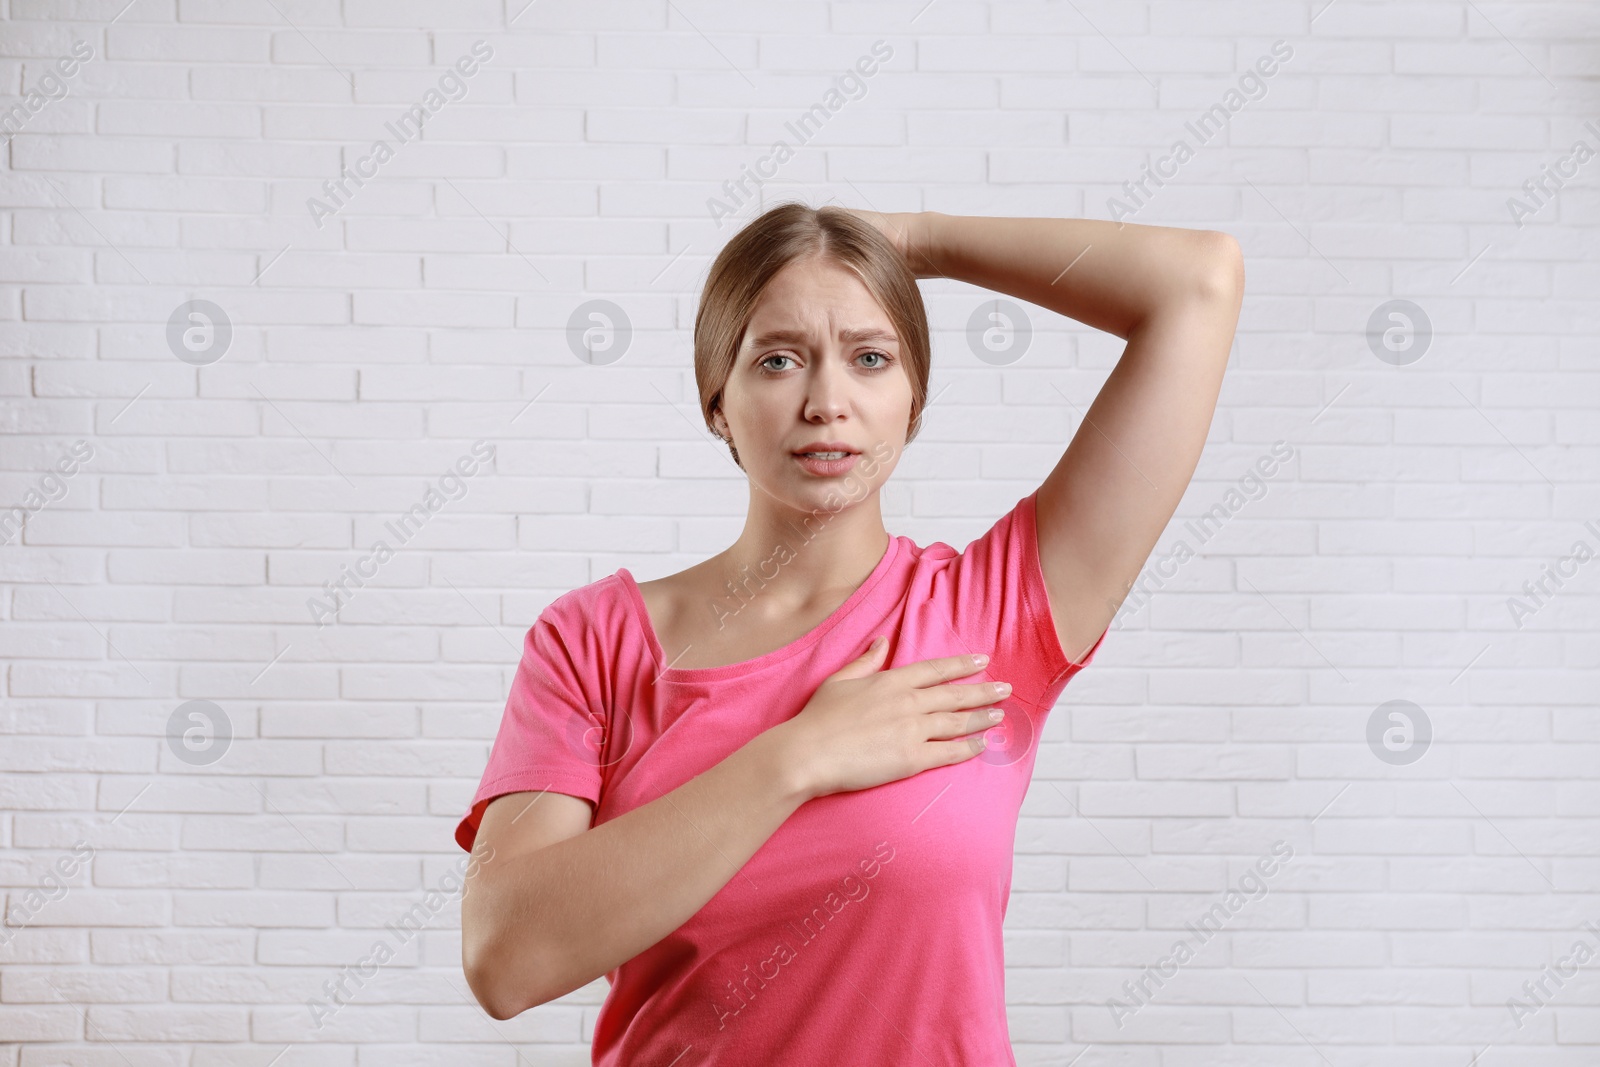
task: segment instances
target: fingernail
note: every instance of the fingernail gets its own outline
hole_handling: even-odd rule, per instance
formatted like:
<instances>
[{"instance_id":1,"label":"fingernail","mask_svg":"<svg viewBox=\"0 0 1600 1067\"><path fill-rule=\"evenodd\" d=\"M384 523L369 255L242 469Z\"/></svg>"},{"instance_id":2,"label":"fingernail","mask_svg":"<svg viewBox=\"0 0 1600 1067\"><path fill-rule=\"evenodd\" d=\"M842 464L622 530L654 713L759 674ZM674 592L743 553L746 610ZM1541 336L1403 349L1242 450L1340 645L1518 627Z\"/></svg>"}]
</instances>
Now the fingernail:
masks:
<instances>
[{"instance_id":1,"label":"fingernail","mask_svg":"<svg viewBox=\"0 0 1600 1067\"><path fill-rule=\"evenodd\" d=\"M989 660L989 656L984 654L975 654L972 657L974 663L980 666L986 664Z\"/></svg>"},{"instance_id":2,"label":"fingernail","mask_svg":"<svg viewBox=\"0 0 1600 1067\"><path fill-rule=\"evenodd\" d=\"M1004 711L1000 709L992 709L988 714L988 718L992 721L1000 721L1004 716Z\"/></svg>"},{"instance_id":3,"label":"fingernail","mask_svg":"<svg viewBox=\"0 0 1600 1067\"><path fill-rule=\"evenodd\" d=\"M1004 682L996 682L994 685L994 690L998 693L1005 693L1011 691L1011 684Z\"/></svg>"}]
</instances>

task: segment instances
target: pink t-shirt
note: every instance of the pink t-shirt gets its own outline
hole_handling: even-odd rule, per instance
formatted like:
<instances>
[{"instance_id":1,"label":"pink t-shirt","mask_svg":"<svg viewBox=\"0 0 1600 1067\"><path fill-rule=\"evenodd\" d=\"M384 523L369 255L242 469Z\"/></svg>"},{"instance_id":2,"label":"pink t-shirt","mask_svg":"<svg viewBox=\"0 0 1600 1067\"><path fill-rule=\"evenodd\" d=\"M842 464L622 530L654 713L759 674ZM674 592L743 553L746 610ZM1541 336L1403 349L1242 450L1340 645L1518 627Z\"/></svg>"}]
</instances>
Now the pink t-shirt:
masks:
<instances>
[{"instance_id":1,"label":"pink t-shirt","mask_svg":"<svg viewBox=\"0 0 1600 1067\"><path fill-rule=\"evenodd\" d=\"M751 661L704 669L668 668L634 579L626 569L557 598L532 626L479 790L456 830L457 844L470 851L485 805L503 793L549 789L596 802L595 826L654 800L718 763L765 729L796 716L826 677L863 652L876 634L889 635L888 667L949 655L988 652L987 669L961 681L1011 681L1005 723L989 732L990 746L976 757L872 788L815 798L799 807L731 880L682 926L607 975L611 987L595 1022L594 1065L785 1065L916 1064L927 1067L1014 1065L1006 1021L1002 925L1008 902L1016 822L1047 715L1072 676L1091 661L1105 634L1076 665L1059 648L1038 558L1032 493L960 553L940 541L923 547L894 535L876 569L832 615L800 639Z\"/></svg>"}]
</instances>

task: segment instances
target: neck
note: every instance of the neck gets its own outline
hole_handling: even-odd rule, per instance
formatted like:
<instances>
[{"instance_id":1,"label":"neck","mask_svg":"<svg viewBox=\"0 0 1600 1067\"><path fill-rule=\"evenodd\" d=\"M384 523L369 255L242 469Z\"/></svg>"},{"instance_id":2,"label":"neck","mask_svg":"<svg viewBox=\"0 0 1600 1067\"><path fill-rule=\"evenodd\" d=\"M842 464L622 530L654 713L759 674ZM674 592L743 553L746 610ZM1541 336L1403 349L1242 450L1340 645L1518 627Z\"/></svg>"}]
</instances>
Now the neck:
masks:
<instances>
[{"instance_id":1,"label":"neck","mask_svg":"<svg viewBox=\"0 0 1600 1067\"><path fill-rule=\"evenodd\" d=\"M854 503L838 495L828 501L831 508L802 511L776 501L752 487L751 505L741 537L712 561L716 584L725 597L718 614L726 615L730 610L759 621L775 620L817 604L838 604L870 575L887 552L891 540L882 521L878 491Z\"/></svg>"}]
</instances>

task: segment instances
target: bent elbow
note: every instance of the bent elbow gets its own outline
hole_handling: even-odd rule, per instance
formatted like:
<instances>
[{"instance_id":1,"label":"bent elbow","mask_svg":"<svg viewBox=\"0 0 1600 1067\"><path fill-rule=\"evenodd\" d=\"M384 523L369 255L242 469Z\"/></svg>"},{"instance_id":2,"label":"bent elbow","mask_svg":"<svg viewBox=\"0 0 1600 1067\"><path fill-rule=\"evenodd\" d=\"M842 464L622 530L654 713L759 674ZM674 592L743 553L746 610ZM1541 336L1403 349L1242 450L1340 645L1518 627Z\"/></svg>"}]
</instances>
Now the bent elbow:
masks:
<instances>
[{"instance_id":1,"label":"bent elbow","mask_svg":"<svg viewBox=\"0 0 1600 1067\"><path fill-rule=\"evenodd\" d=\"M470 989L483 1010L495 1021L505 1021L513 1018L543 1001L524 997L514 997L494 980L494 975L480 965L475 967L465 967L464 972Z\"/></svg>"},{"instance_id":2,"label":"bent elbow","mask_svg":"<svg viewBox=\"0 0 1600 1067\"><path fill-rule=\"evenodd\" d=\"M506 979L511 969L495 956L492 943L487 944L469 937L464 937L462 963L464 976L473 995L485 1012L496 1021L504 1021L512 1018L548 999L527 988L525 981L520 989Z\"/></svg>"},{"instance_id":3,"label":"bent elbow","mask_svg":"<svg viewBox=\"0 0 1600 1067\"><path fill-rule=\"evenodd\" d=\"M525 1009L494 1004L484 1004L484 1010L491 1018L497 1021L507 1021L521 1014Z\"/></svg>"},{"instance_id":4,"label":"bent elbow","mask_svg":"<svg viewBox=\"0 0 1600 1067\"><path fill-rule=\"evenodd\" d=\"M1241 300L1245 285L1245 270L1242 249L1236 238L1223 231L1208 230L1200 232L1200 239L1204 242L1198 259L1200 266L1198 273L1199 291L1208 299L1235 303Z\"/></svg>"},{"instance_id":5,"label":"bent elbow","mask_svg":"<svg viewBox=\"0 0 1600 1067\"><path fill-rule=\"evenodd\" d=\"M541 953L520 960L514 965L490 947L470 955L464 953L463 970L475 998L487 1014L497 1021L505 1021L558 998L578 987L550 979L562 972L548 966L548 960Z\"/></svg>"}]
</instances>

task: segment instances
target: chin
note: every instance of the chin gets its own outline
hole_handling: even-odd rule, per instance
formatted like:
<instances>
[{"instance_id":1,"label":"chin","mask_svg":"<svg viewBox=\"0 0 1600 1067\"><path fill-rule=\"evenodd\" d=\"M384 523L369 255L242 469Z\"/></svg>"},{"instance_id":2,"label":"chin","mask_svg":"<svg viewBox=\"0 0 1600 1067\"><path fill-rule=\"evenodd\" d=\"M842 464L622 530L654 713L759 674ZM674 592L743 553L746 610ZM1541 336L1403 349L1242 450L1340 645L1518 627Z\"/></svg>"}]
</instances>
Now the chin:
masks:
<instances>
[{"instance_id":1,"label":"chin","mask_svg":"<svg viewBox=\"0 0 1600 1067\"><path fill-rule=\"evenodd\" d=\"M878 489L877 479L868 479L857 470L838 477L816 477L797 469L781 481L784 492L772 494L799 510L814 512L842 512L859 503ZM885 473L880 469L875 473L881 478Z\"/></svg>"}]
</instances>

